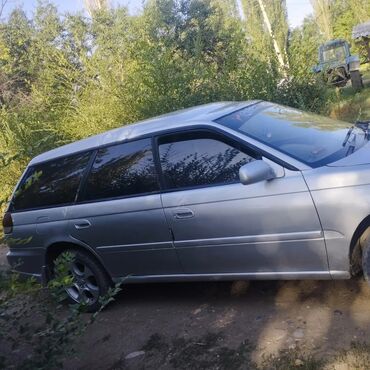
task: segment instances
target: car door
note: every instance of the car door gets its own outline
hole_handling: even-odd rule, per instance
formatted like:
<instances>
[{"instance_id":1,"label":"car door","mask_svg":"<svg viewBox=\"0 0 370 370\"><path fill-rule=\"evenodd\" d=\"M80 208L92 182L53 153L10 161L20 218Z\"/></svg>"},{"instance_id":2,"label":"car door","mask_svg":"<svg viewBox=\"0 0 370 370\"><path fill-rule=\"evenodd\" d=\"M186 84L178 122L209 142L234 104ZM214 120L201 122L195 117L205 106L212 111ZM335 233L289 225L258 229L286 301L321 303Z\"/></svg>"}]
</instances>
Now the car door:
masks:
<instances>
[{"instance_id":1,"label":"car door","mask_svg":"<svg viewBox=\"0 0 370 370\"><path fill-rule=\"evenodd\" d=\"M269 181L263 181L249 185L241 185L238 175L239 167L262 156L233 140L206 130L177 133L158 137L158 156L161 167L163 186L165 190L162 195L163 208L174 236L174 243L185 272L191 274L237 273L258 274L270 274L271 277L294 273L308 272L327 273L328 269L324 239L317 213L309 192L300 172L280 168L281 176Z\"/></svg>"},{"instance_id":2,"label":"car door","mask_svg":"<svg viewBox=\"0 0 370 370\"><path fill-rule=\"evenodd\" d=\"M172 237L165 218L161 203L158 180L153 159L151 139L149 138L104 147L98 150L76 205L68 207L69 231L71 236L92 247L99 253L110 272L113 276L170 274L182 272L172 241Z\"/></svg>"}]
</instances>

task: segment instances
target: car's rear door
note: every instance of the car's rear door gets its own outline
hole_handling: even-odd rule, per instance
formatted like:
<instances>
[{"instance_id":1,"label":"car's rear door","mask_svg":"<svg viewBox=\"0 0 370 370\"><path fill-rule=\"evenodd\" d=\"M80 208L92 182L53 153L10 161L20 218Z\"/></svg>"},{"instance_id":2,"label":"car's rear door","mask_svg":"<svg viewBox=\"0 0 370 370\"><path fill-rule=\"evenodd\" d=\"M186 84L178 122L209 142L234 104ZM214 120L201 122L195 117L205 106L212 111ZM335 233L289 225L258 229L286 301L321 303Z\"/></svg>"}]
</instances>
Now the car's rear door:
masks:
<instances>
[{"instance_id":1,"label":"car's rear door","mask_svg":"<svg viewBox=\"0 0 370 370\"><path fill-rule=\"evenodd\" d=\"M173 244L171 234L166 221L162 207L157 176L153 159L151 138L147 138L109 146L99 149L96 154L83 188L76 204L68 208L69 230L72 237L94 248L100 255L113 276L177 274L182 272Z\"/></svg>"},{"instance_id":2,"label":"car's rear door","mask_svg":"<svg viewBox=\"0 0 370 370\"><path fill-rule=\"evenodd\" d=\"M318 276L327 274L328 268L324 239L317 213L309 192L300 172L285 170L282 177L249 185L243 185L239 182L238 171L241 166L260 157L258 153L233 140L222 135L203 130L176 133L157 137L158 156L161 167L163 187L162 202L167 219L174 235L174 243L185 271L192 274L243 273L275 277L312 272Z\"/></svg>"}]
</instances>

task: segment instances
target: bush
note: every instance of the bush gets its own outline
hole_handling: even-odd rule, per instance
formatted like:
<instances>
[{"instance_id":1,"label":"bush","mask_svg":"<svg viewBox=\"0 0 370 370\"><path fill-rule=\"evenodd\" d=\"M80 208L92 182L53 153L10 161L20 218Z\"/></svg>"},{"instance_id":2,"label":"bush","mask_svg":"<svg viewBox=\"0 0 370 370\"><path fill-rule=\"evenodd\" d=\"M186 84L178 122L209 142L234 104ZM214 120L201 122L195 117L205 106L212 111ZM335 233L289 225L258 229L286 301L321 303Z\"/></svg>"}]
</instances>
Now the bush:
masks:
<instances>
[{"instance_id":1,"label":"bush","mask_svg":"<svg viewBox=\"0 0 370 370\"><path fill-rule=\"evenodd\" d=\"M88 327L93 324L100 312L113 300L115 295L120 291L120 283L110 290L107 295L101 299L101 308L95 314L84 314L84 304L72 305L67 308L62 303L66 298L65 287L70 285L73 279L69 272L69 266L73 258L72 254L66 252L56 259L55 277L45 288L32 279L23 280L15 273L7 271L1 273L0 282L0 346L6 349L6 356L0 356L0 368L39 369L62 368L65 356L74 352L73 345L78 337L85 332Z\"/></svg>"},{"instance_id":2,"label":"bush","mask_svg":"<svg viewBox=\"0 0 370 370\"><path fill-rule=\"evenodd\" d=\"M316 83L309 71L316 57L317 43L317 28L312 20L306 22L302 30L291 33L289 45L290 73L294 78L279 86L281 75L272 49L257 44L260 40L249 37L244 24L235 14L233 7L218 1L202 0L158 0L147 2L142 13L132 16L122 7L95 12L91 19L76 13L61 17L54 6L45 2L40 3L31 19L20 9L13 12L6 21L1 22L0 45L0 168L2 172L0 179L0 205L7 201L16 182L31 158L47 150L109 129L170 111L213 101L261 99L273 101L309 110L319 111L325 107L326 92L322 85Z\"/></svg>"},{"instance_id":3,"label":"bush","mask_svg":"<svg viewBox=\"0 0 370 370\"><path fill-rule=\"evenodd\" d=\"M288 80L283 81L279 86L278 84L277 95L274 101L281 104L294 107L300 109L318 113L322 113L327 111L329 102L333 99L334 91L330 91L325 84L314 77L310 76L303 82L296 77L293 77Z\"/></svg>"}]
</instances>

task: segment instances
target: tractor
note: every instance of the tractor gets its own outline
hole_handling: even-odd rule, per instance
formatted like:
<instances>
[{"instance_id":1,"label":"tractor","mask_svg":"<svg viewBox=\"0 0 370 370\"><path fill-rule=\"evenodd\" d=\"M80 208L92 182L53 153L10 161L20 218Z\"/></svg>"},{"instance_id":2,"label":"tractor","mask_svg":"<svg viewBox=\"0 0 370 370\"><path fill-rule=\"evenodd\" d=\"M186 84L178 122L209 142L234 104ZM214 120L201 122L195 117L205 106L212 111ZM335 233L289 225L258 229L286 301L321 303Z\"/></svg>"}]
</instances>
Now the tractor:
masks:
<instances>
[{"instance_id":1,"label":"tractor","mask_svg":"<svg viewBox=\"0 0 370 370\"><path fill-rule=\"evenodd\" d=\"M342 87L346 85L349 79L351 81L352 87L357 90L363 87L362 77L359 69L360 67L360 58L356 55L351 55L350 50L350 46L347 41L341 39L337 39L326 42L319 47L319 64L312 68L315 73L321 73L325 81L332 86Z\"/></svg>"}]
</instances>

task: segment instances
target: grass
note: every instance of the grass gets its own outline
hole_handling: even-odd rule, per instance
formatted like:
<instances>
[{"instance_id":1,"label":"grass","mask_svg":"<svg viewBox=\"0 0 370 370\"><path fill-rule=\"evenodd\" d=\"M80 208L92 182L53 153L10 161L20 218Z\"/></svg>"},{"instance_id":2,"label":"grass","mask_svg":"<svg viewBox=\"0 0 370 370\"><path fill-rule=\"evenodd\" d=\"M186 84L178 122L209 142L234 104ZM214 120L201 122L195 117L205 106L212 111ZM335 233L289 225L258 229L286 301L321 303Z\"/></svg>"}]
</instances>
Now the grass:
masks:
<instances>
[{"instance_id":1,"label":"grass","mask_svg":"<svg viewBox=\"0 0 370 370\"><path fill-rule=\"evenodd\" d=\"M362 67L361 72L363 76L364 88L359 91L355 91L352 87L348 86L344 88L336 90L336 97L333 102L329 106L329 115L333 118L339 119L350 122L354 122L357 120L370 120L370 65L368 64Z\"/></svg>"}]
</instances>

